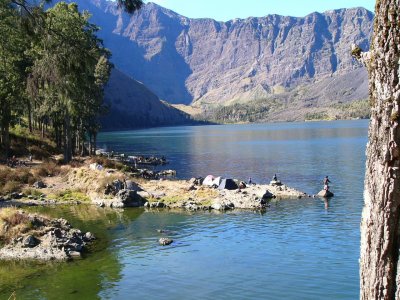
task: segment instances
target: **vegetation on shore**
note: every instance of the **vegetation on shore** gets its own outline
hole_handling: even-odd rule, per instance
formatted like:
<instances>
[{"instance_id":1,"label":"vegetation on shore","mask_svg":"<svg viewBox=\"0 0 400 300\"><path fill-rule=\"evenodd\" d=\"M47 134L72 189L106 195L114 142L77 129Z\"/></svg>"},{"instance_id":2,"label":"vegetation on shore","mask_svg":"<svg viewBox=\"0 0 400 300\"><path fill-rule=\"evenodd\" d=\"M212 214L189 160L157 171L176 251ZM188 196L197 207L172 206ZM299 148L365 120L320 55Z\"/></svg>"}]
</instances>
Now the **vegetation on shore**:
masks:
<instances>
[{"instance_id":1,"label":"vegetation on shore","mask_svg":"<svg viewBox=\"0 0 400 300\"><path fill-rule=\"evenodd\" d=\"M102 46L102 41L95 36L98 28L89 22L90 15L86 12L80 13L76 4L68 4L61 2L46 11L40 6L33 7L18 5L12 0L0 2L0 26L2 34L0 38L0 56L3 58L0 63L0 121L1 137L0 144L4 156L9 155L13 130L17 136L21 128L27 128L31 134L35 130L41 131L41 137L47 136L55 145L56 149L63 149L65 162L70 162L73 154L85 151L84 143L87 135L92 146L95 141L94 138L99 128L98 116L105 110L103 103L103 88L109 78L111 66L109 62L110 52Z\"/></svg>"},{"instance_id":2,"label":"vegetation on shore","mask_svg":"<svg viewBox=\"0 0 400 300\"><path fill-rule=\"evenodd\" d=\"M298 115L294 116L279 117L287 105L284 101L277 96L270 99L259 99L244 103L236 103L225 106L208 107L203 115L197 114L196 118L205 120L211 122L228 124L233 123L250 123L254 122L281 121L306 121L329 120L354 119L362 119L369 118L370 112L370 107L367 99L353 101L346 103L339 102L323 107L304 107L298 109Z\"/></svg>"}]
</instances>

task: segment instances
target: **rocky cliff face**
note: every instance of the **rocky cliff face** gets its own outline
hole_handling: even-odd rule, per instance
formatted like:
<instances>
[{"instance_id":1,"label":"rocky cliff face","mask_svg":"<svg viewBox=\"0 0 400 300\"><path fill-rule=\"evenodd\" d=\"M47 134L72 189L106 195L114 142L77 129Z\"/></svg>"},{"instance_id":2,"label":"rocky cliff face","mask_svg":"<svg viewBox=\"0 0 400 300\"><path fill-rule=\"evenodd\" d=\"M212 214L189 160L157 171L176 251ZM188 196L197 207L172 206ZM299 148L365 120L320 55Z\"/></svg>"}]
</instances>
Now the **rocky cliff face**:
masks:
<instances>
[{"instance_id":1,"label":"rocky cliff face","mask_svg":"<svg viewBox=\"0 0 400 300\"><path fill-rule=\"evenodd\" d=\"M265 98L270 95L287 91L298 85L307 85L331 77L341 77L361 67L350 55L350 46L353 41L367 50L372 28L373 13L361 8L343 9L311 14L303 18L287 17L276 15L271 15L261 18L236 19L226 22L218 22L211 19L189 19L152 3L146 4L142 10L130 16L116 9L114 3L101 0L79 0L79 5L93 13L92 21L102 27L101 35L112 52L115 65L125 73L141 81L161 98L171 103L197 104L216 103L227 103ZM367 97L366 89L361 97Z\"/></svg>"}]
</instances>

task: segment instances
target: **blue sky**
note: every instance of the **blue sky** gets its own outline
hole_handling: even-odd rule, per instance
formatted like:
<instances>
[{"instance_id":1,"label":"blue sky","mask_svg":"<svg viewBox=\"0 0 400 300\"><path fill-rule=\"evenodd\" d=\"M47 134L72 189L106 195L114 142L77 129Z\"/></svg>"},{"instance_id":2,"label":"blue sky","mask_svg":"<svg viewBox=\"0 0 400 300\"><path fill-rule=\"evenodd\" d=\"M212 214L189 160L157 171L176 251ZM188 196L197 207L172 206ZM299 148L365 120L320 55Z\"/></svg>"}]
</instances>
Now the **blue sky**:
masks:
<instances>
[{"instance_id":1,"label":"blue sky","mask_svg":"<svg viewBox=\"0 0 400 300\"><path fill-rule=\"evenodd\" d=\"M341 8L358 7L364 7L372 11L374 10L375 0L247 0L243 1L235 0L153 0L145 2L153 2L170 9L184 16L192 18L201 18L205 17L215 19L219 21L226 21L234 18L261 17L270 14L276 14L302 17L314 11L322 12L328 10Z\"/></svg>"}]
</instances>

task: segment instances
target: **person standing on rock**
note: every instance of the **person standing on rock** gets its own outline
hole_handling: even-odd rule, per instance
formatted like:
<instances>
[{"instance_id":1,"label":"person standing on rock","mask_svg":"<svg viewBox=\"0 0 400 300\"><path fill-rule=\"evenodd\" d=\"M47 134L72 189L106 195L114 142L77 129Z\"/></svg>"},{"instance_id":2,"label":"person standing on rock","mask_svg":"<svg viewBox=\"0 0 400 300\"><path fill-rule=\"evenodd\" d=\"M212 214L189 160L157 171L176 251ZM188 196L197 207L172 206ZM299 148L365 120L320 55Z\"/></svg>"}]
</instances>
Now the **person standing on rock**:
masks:
<instances>
[{"instance_id":1,"label":"person standing on rock","mask_svg":"<svg viewBox=\"0 0 400 300\"><path fill-rule=\"evenodd\" d=\"M325 176L325 177L323 181L324 186L324 190L329 191L329 183L331 183L331 182L328 177L329 176Z\"/></svg>"}]
</instances>

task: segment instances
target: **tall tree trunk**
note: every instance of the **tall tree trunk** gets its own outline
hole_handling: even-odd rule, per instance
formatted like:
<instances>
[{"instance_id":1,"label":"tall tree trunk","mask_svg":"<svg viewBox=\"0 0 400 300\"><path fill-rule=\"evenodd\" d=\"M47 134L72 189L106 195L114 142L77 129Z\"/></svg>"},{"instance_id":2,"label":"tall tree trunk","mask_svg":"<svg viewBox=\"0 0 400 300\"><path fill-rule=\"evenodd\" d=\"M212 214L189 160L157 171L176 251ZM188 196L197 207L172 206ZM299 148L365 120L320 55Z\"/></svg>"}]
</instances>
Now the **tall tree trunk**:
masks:
<instances>
[{"instance_id":1,"label":"tall tree trunk","mask_svg":"<svg viewBox=\"0 0 400 300\"><path fill-rule=\"evenodd\" d=\"M96 153L97 143L97 132L94 132L93 135L93 145L92 149L93 151L93 155L97 154Z\"/></svg>"},{"instance_id":2,"label":"tall tree trunk","mask_svg":"<svg viewBox=\"0 0 400 300\"><path fill-rule=\"evenodd\" d=\"M32 109L30 100L27 100L28 116L28 124L29 132L31 133L33 132L32 119Z\"/></svg>"},{"instance_id":3,"label":"tall tree trunk","mask_svg":"<svg viewBox=\"0 0 400 300\"><path fill-rule=\"evenodd\" d=\"M69 163L72 159L72 134L70 121L70 117L68 112L66 112L64 119L64 161L65 163Z\"/></svg>"},{"instance_id":4,"label":"tall tree trunk","mask_svg":"<svg viewBox=\"0 0 400 300\"><path fill-rule=\"evenodd\" d=\"M400 299L399 239L400 229L399 225L400 207L400 147L400 130L399 126L400 118L400 86L399 81L400 71L399 67L400 49L400 17L399 0L379 0L376 5L376 12L373 37L370 52L364 53L357 47L353 48L352 54L365 63L369 72L370 99L372 109L369 130L369 142L367 148L367 156L364 198L365 204L362 215L361 232L360 279L360 299Z\"/></svg>"},{"instance_id":5,"label":"tall tree trunk","mask_svg":"<svg viewBox=\"0 0 400 300\"><path fill-rule=\"evenodd\" d=\"M10 156L9 155L10 149L10 140L9 129L9 125L8 123L4 123L1 128L1 142L4 148L6 157Z\"/></svg>"},{"instance_id":6,"label":"tall tree trunk","mask_svg":"<svg viewBox=\"0 0 400 300\"><path fill-rule=\"evenodd\" d=\"M89 154L90 156L93 155L93 145L92 132L89 130L88 134L89 138Z\"/></svg>"}]
</instances>

